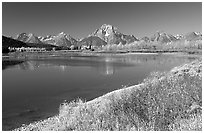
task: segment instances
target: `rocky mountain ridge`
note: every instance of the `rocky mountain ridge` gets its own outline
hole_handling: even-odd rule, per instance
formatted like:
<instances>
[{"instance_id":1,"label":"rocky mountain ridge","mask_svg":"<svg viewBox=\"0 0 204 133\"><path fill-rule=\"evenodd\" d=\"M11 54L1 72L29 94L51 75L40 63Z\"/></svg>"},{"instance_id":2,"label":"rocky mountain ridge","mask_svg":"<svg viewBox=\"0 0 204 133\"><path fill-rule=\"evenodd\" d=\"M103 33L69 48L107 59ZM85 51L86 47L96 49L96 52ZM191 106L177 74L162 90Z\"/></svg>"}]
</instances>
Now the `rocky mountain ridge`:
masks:
<instances>
[{"instance_id":1,"label":"rocky mountain ridge","mask_svg":"<svg viewBox=\"0 0 204 133\"><path fill-rule=\"evenodd\" d=\"M35 35L31 33L27 34L28 33L22 33L18 35L13 39L27 43L48 44L64 47L70 47L71 45L78 46L86 45L88 46L92 45L93 46L100 46L108 44L128 44L137 41L153 42L164 43L174 42L180 40L185 40L189 41L196 40L201 40L202 38L202 34L198 32L190 32L184 35L173 35L163 32L158 31L153 35L149 37L146 36L142 38L137 38L133 35L126 35L120 32L119 32L118 28L108 24L103 24L103 25L88 36L84 38L78 40L74 38L70 35L63 32L58 33L60 34L54 35L48 35L44 37L40 36L35 36Z\"/></svg>"}]
</instances>

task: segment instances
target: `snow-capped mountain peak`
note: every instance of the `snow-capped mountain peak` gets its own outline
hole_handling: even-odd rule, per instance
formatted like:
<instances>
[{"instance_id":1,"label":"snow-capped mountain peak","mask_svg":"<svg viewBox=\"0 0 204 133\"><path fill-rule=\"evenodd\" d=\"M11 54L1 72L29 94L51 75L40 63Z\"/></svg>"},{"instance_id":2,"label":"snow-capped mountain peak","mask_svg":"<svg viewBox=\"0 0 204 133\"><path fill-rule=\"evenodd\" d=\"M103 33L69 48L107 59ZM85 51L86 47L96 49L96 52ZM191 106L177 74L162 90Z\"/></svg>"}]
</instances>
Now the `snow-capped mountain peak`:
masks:
<instances>
[{"instance_id":1,"label":"snow-capped mountain peak","mask_svg":"<svg viewBox=\"0 0 204 133\"><path fill-rule=\"evenodd\" d=\"M94 36L96 36L100 38L108 44L117 44L121 43L124 44L133 42L137 40L133 35L126 35L119 32L117 28L109 24L103 24L100 28L96 29L94 33L93 31L93 33L89 35L89 37Z\"/></svg>"},{"instance_id":2,"label":"snow-capped mountain peak","mask_svg":"<svg viewBox=\"0 0 204 133\"><path fill-rule=\"evenodd\" d=\"M23 42L30 43L41 43L41 41L37 38L39 37L37 37L32 33L26 34L28 33L22 33L16 36L18 37L16 39Z\"/></svg>"},{"instance_id":3,"label":"snow-capped mountain peak","mask_svg":"<svg viewBox=\"0 0 204 133\"><path fill-rule=\"evenodd\" d=\"M67 35L63 32L60 32L58 35L65 35L63 36Z\"/></svg>"}]
</instances>

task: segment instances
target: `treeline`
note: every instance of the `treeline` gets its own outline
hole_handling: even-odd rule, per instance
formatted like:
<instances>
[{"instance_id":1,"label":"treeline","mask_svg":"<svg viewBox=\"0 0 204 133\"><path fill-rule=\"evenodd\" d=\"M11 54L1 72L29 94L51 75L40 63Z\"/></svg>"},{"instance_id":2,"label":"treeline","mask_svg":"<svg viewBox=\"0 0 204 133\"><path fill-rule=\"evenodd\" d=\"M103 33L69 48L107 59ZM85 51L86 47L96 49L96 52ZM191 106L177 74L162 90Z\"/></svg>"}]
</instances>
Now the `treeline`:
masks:
<instances>
[{"instance_id":1,"label":"treeline","mask_svg":"<svg viewBox=\"0 0 204 133\"><path fill-rule=\"evenodd\" d=\"M191 41L183 40L178 41L174 42L167 43L151 42L146 42L142 40L143 41L139 41L128 44L122 45L121 43L119 44L109 44L101 47L101 50L107 51L124 50L132 51L139 50L152 50L150 51L158 50L169 51L176 50L180 51L187 50L201 50L202 48L202 40Z\"/></svg>"}]
</instances>

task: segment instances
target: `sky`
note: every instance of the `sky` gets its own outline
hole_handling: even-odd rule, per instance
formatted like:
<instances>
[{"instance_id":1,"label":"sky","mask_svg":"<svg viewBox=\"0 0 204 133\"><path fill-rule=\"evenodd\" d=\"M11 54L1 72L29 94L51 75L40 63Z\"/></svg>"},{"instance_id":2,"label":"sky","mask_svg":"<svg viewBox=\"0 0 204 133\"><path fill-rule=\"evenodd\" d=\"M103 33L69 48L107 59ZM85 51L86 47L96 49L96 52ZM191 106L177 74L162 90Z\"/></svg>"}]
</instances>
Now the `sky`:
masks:
<instances>
[{"instance_id":1,"label":"sky","mask_svg":"<svg viewBox=\"0 0 204 133\"><path fill-rule=\"evenodd\" d=\"M179 34L183 34L194 31L198 32L202 32L202 2L178 3L177 2L171 3L166 3L168 2L160 3L156 2L152 3L148 2L143 3L135 2L115 2L109 3L111 2L102 3L98 2L94 3L86 2L85 3L79 2L75 3L67 2L54 2L50 3L46 2L42 3L43 2L36 3L30 2L24 3L26 2L2 2L2 34L6 36L10 36L15 37L20 33L32 33L38 36L55 35L61 32L64 32L71 35L73 37L78 39L86 37L97 29L101 27L102 24L109 24L115 26L122 33L129 35L133 35L138 38L146 36L150 36L159 31L163 31L174 35Z\"/></svg>"}]
</instances>

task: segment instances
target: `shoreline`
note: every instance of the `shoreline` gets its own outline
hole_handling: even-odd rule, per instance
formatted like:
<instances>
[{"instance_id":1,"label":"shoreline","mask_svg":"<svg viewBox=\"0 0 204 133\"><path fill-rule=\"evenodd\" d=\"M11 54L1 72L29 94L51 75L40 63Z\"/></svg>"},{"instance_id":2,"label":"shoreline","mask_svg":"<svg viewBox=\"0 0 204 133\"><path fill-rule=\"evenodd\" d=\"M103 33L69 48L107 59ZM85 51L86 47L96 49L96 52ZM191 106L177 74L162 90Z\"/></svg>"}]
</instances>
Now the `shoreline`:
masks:
<instances>
[{"instance_id":1,"label":"shoreline","mask_svg":"<svg viewBox=\"0 0 204 133\"><path fill-rule=\"evenodd\" d=\"M123 52L117 51L113 52L95 51L48 51L44 52L16 52L7 54L3 54L2 56L2 60L11 59L23 60L32 59L46 59L50 58L65 57L76 56L74 55L81 56L97 56L114 55L140 55L163 54L167 55L168 54L176 54L193 56L198 55L198 56L202 55L202 51L193 53L191 53L183 51L173 51L175 52L169 51L164 52L146 51L136 51Z\"/></svg>"},{"instance_id":2,"label":"shoreline","mask_svg":"<svg viewBox=\"0 0 204 133\"><path fill-rule=\"evenodd\" d=\"M133 85L128 87L117 89L113 91L107 93L91 100L89 101L84 101L86 102L82 104L85 104L87 106L101 106L102 100L106 102L106 103L108 102L110 97L114 95L116 95L118 96L116 97L120 97L123 92L131 92L131 90L141 90L144 85L144 83L139 83L141 84ZM48 117L45 119L44 119L27 124L21 124L23 125L19 127L11 130L12 131L27 131L25 130L24 129L29 126L33 127L34 125L37 126L47 125L51 123L50 122L53 124L60 124L60 119L66 115L67 114L66 110L65 112L60 112L55 115ZM45 131L47 130L42 130ZM118 95L116 94L120 94ZM72 102L71 100L70 102Z\"/></svg>"}]
</instances>

